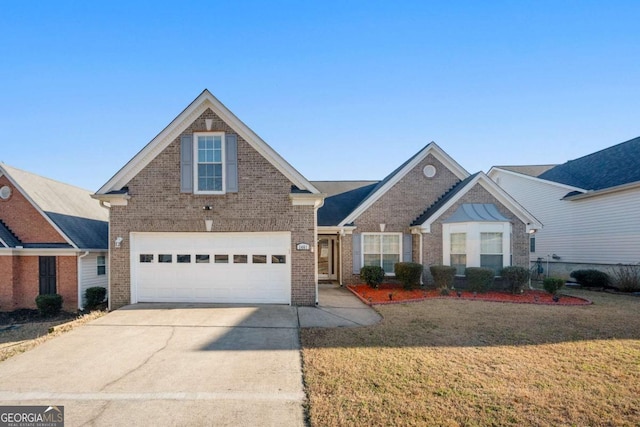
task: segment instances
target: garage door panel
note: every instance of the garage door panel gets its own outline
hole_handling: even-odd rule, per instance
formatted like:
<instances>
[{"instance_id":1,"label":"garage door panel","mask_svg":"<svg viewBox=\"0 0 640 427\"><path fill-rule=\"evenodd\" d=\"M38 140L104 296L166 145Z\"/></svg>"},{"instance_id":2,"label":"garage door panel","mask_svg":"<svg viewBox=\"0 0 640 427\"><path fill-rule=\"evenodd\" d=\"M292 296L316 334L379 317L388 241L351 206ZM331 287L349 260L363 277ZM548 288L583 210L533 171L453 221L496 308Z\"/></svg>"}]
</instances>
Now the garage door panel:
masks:
<instances>
[{"instance_id":1,"label":"garage door panel","mask_svg":"<svg viewBox=\"0 0 640 427\"><path fill-rule=\"evenodd\" d=\"M291 237L289 232L276 233L131 233L132 300L140 302L215 302L238 303L290 303L291 287L291 271L290 258ZM234 255L245 255L248 263L234 263ZM253 255L261 255L261 261L266 255L266 263L253 263ZM142 254L150 258L153 262L139 262ZM167 260L169 254L171 262L159 263L160 255ZM208 256L208 262L196 262L196 258L204 259ZM188 255L179 259L189 262L178 262L178 255ZM216 262L216 255L227 263Z\"/></svg>"}]
</instances>

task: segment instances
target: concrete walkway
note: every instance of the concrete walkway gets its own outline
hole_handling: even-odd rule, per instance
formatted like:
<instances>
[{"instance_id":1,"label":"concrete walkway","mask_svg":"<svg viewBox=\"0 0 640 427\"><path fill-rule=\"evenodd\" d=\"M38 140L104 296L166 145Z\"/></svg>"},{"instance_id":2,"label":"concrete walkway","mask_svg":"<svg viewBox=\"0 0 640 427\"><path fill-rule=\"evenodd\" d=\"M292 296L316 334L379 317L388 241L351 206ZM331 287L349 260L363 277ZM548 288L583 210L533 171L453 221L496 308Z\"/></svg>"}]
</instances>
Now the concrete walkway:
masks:
<instances>
[{"instance_id":1,"label":"concrete walkway","mask_svg":"<svg viewBox=\"0 0 640 427\"><path fill-rule=\"evenodd\" d=\"M369 306L363 303L348 290L332 284L321 284L319 287L319 305L316 307L298 307L299 326L304 328L315 327L333 328L334 327L349 327L366 326L376 324L382 319L380 315Z\"/></svg>"}]
</instances>

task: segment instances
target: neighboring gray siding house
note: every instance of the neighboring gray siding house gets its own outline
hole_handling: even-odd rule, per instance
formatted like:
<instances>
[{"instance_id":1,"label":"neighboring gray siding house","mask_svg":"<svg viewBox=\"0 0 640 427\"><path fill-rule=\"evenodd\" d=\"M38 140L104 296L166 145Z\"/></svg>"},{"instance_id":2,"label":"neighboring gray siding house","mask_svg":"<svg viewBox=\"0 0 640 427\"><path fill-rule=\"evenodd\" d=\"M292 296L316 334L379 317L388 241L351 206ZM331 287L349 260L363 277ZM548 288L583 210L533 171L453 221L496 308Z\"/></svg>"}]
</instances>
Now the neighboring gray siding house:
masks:
<instances>
[{"instance_id":1,"label":"neighboring gray siding house","mask_svg":"<svg viewBox=\"0 0 640 427\"><path fill-rule=\"evenodd\" d=\"M333 181L309 182L221 103L206 89L93 196L110 208L110 300L112 309L135 302L210 302L315 305L318 279L349 283L356 281L361 265L380 264L392 276L394 263L403 259L429 264L448 264L454 259L457 266L487 265L497 268L512 264L526 264L528 257L528 231L541 226L532 216L482 173L470 175L432 142L382 181Z\"/></svg>"},{"instance_id":2,"label":"neighboring gray siding house","mask_svg":"<svg viewBox=\"0 0 640 427\"><path fill-rule=\"evenodd\" d=\"M605 270L618 263L631 264L640 262L640 175L640 137L550 168L529 174L522 172L523 166L495 166L487 173L493 180L543 222L545 227L532 237L531 248L531 262L541 257L550 274L567 277L572 270L591 267Z\"/></svg>"}]
</instances>

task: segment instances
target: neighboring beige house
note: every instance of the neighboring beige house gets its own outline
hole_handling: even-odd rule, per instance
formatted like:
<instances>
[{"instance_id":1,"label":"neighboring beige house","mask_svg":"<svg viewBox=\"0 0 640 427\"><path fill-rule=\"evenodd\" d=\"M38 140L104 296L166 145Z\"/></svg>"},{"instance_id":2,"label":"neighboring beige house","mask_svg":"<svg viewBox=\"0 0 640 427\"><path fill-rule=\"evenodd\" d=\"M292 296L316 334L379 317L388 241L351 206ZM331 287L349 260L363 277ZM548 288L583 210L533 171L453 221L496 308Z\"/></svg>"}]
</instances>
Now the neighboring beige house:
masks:
<instances>
[{"instance_id":1,"label":"neighboring beige house","mask_svg":"<svg viewBox=\"0 0 640 427\"><path fill-rule=\"evenodd\" d=\"M640 262L640 173L640 137L559 165L535 166L494 166L487 175L544 223L544 228L531 237L531 263L541 258L546 274L568 277L571 271L583 268L595 268L606 271L616 264L634 264Z\"/></svg>"},{"instance_id":2,"label":"neighboring beige house","mask_svg":"<svg viewBox=\"0 0 640 427\"><path fill-rule=\"evenodd\" d=\"M497 269L510 264L526 264L528 257L528 232L541 227L537 220L482 173L470 175L433 142L380 182L309 182L221 103L206 89L93 196L110 209L110 302L112 308L139 302L198 302L316 304L318 279L349 283L355 281L361 265L377 264L393 275L393 262L411 260L425 265L454 263L462 270L465 266L486 265Z\"/></svg>"}]
</instances>

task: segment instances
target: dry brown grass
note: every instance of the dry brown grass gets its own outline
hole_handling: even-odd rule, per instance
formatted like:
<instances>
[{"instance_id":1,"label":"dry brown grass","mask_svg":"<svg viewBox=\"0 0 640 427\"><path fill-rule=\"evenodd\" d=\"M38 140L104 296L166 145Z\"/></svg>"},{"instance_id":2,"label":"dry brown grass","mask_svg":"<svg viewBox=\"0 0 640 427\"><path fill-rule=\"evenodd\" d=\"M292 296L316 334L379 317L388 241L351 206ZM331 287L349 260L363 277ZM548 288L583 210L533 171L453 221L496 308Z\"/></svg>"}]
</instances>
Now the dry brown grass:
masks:
<instances>
[{"instance_id":1,"label":"dry brown grass","mask_svg":"<svg viewBox=\"0 0 640 427\"><path fill-rule=\"evenodd\" d=\"M1 362L15 355L26 351L52 338L60 335L74 328L106 314L104 311L94 311L79 318L71 321L66 320L58 320L46 322L32 322L21 324L15 329L5 330L0 332L0 362Z\"/></svg>"},{"instance_id":2,"label":"dry brown grass","mask_svg":"<svg viewBox=\"0 0 640 427\"><path fill-rule=\"evenodd\" d=\"M311 424L315 426L351 425L423 425L464 426L513 425L559 426L640 426L640 298L581 291L569 292L594 300L594 305L579 307L530 305L451 300L438 300L378 307L385 320L372 327L346 329L306 329L301 332L306 390L309 396Z\"/></svg>"}]
</instances>

